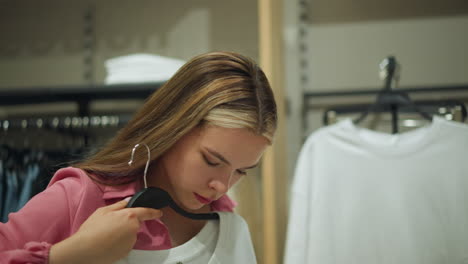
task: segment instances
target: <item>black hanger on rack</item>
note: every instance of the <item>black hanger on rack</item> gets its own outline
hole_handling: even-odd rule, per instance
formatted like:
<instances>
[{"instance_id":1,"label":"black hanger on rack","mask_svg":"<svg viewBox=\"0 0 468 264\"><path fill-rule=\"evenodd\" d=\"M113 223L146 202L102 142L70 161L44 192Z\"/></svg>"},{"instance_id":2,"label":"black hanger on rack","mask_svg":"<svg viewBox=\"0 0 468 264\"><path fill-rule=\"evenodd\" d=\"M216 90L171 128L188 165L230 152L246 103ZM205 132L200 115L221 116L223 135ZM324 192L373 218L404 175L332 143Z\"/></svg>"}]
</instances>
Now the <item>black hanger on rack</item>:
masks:
<instances>
[{"instance_id":1,"label":"black hanger on rack","mask_svg":"<svg viewBox=\"0 0 468 264\"><path fill-rule=\"evenodd\" d=\"M404 92L392 90L393 84L398 82L399 75L399 66L394 56L389 56L380 65L382 74L385 82L384 87L381 92L378 93L376 102L368 107L359 117L354 120L355 125L359 123L371 112L391 112L392 116L392 133L398 133L398 109L402 107L407 107L419 114L425 119L432 121L432 115L429 114L421 110L419 106L411 100L409 96Z\"/></svg>"},{"instance_id":2,"label":"black hanger on rack","mask_svg":"<svg viewBox=\"0 0 468 264\"><path fill-rule=\"evenodd\" d=\"M370 112L379 112L383 111L386 112L391 111L392 113L398 111L398 108L403 107L408 107L415 111L415 112L419 114L425 119L432 121L432 115L425 112L421 110L419 106L411 100L409 96L406 93L397 91L381 91L377 96L376 102L368 107L365 112L364 112L357 118L354 121L356 124L361 122Z\"/></svg>"},{"instance_id":3,"label":"black hanger on rack","mask_svg":"<svg viewBox=\"0 0 468 264\"><path fill-rule=\"evenodd\" d=\"M150 160L150 148L145 144L143 145L147 148L148 154L148 159L145 167L144 174L144 182L145 188L137 193L131 198L126 207L145 207L149 208L160 209L168 206L176 212L182 216L196 220L208 220L212 219L215 220L219 219L219 215L216 213L190 213L184 210L175 203L168 193L162 189L153 187L147 187L146 175ZM140 144L136 144L132 151L131 159L128 164L131 165L133 161L134 153L136 149Z\"/></svg>"}]
</instances>

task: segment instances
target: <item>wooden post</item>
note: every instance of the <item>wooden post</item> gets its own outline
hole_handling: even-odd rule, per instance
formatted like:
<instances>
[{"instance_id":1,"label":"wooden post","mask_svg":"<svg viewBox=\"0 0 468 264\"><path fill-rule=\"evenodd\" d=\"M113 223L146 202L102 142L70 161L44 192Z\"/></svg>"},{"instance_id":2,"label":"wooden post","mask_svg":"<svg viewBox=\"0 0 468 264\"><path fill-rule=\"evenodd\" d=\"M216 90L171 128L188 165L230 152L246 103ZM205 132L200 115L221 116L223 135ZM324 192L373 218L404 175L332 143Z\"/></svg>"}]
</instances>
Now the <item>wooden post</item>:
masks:
<instances>
[{"instance_id":1,"label":"wooden post","mask_svg":"<svg viewBox=\"0 0 468 264\"><path fill-rule=\"evenodd\" d=\"M283 39L282 6L282 0L259 0L258 4L259 16L259 57L260 65L267 76L274 92L277 104L279 121L274 143L267 151L264 155L262 166L262 175L263 191L262 198L264 231L263 234L263 260L265 264L273 264L282 263L285 235L287 215L286 197L287 189L287 184L285 146L285 102L283 76L284 76L282 43Z\"/></svg>"}]
</instances>

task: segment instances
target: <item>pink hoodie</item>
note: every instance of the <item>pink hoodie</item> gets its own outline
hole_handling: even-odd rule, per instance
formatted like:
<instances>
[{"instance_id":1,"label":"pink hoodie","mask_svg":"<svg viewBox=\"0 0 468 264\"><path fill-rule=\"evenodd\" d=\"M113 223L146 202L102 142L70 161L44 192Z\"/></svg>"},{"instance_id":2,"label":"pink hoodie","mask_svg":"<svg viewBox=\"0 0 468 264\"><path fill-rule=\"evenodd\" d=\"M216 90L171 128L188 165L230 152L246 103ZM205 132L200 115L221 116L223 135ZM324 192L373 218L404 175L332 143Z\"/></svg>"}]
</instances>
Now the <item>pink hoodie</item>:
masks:
<instances>
[{"instance_id":1,"label":"pink hoodie","mask_svg":"<svg viewBox=\"0 0 468 264\"><path fill-rule=\"evenodd\" d=\"M69 167L57 171L46 189L31 199L19 212L9 214L9 222L0 224L0 263L47 263L49 250L52 245L61 241L75 233L86 219L97 209L119 201L136 193L140 188L136 182L121 186L109 186L101 185L93 181L83 170ZM171 248L170 236L167 228L159 219L144 222L139 231L134 249L159 250ZM212 211L232 211L236 204L226 195L211 204Z\"/></svg>"}]
</instances>

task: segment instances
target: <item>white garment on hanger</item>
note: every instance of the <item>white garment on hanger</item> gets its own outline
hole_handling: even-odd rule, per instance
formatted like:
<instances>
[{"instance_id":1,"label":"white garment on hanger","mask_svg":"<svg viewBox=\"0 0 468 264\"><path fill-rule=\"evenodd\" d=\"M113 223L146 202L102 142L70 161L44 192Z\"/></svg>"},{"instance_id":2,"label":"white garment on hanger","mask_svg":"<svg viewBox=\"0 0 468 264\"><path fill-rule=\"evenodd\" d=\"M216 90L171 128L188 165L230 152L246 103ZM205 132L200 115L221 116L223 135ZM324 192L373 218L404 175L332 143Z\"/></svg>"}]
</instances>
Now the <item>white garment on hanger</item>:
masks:
<instances>
[{"instance_id":1,"label":"white garment on hanger","mask_svg":"<svg viewBox=\"0 0 468 264\"><path fill-rule=\"evenodd\" d=\"M220 217L219 221L212 220L208 222L197 235L183 245L166 250L132 250L126 258L114 263L117 264L156 264L240 264L256 264L256 259L248 227L243 218L234 213L222 212L217 212Z\"/></svg>"},{"instance_id":2,"label":"white garment on hanger","mask_svg":"<svg viewBox=\"0 0 468 264\"><path fill-rule=\"evenodd\" d=\"M321 129L309 136L299 155L292 188L289 220L284 264L310 263L331 264L436 264L447 263L468 264L468 125L445 120L435 116L431 125L405 133L392 135L356 127L349 119Z\"/></svg>"}]
</instances>

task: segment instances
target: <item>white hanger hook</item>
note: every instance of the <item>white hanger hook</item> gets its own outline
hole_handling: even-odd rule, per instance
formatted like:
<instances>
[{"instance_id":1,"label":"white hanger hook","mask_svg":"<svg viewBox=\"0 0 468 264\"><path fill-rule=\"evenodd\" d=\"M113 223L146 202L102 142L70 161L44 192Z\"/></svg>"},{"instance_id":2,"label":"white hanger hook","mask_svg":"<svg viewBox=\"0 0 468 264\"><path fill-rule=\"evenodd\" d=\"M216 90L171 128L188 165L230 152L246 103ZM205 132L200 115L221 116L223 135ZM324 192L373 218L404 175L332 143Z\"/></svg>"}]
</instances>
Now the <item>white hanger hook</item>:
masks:
<instances>
[{"instance_id":1,"label":"white hanger hook","mask_svg":"<svg viewBox=\"0 0 468 264\"><path fill-rule=\"evenodd\" d=\"M148 145L143 143L144 146L146 147L147 151L148 158L146 164L144 172L144 185L146 189L147 187L147 171L149 166L150 158L150 150L148 146ZM131 166L133 162L135 150L140 146L140 144L136 144L132 150L130 162L129 160L128 165Z\"/></svg>"}]
</instances>

